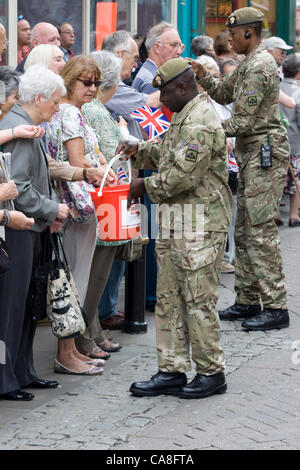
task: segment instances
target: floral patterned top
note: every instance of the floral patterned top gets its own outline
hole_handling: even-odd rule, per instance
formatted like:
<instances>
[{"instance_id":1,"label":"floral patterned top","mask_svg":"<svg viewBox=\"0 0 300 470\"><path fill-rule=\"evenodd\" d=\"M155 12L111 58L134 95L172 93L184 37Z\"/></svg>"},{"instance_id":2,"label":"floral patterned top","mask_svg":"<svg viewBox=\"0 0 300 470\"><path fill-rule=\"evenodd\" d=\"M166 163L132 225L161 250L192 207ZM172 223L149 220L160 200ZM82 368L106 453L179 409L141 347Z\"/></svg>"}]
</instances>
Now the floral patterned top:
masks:
<instances>
[{"instance_id":1,"label":"floral patterned top","mask_svg":"<svg viewBox=\"0 0 300 470\"><path fill-rule=\"evenodd\" d=\"M99 148L108 162L114 157L118 145L121 140L121 135L118 127L115 121L109 112L105 107L98 99L94 99L91 103L84 104L82 108L83 113L95 131L97 137ZM118 246L125 243L124 241L116 242L109 242L101 241L98 237L97 241L97 245L106 246ZM113 166L113 169L117 175L119 165L117 161Z\"/></svg>"},{"instance_id":2,"label":"floral patterned top","mask_svg":"<svg viewBox=\"0 0 300 470\"><path fill-rule=\"evenodd\" d=\"M46 143L47 149L51 157L63 161L69 162L68 154L64 144L67 141L79 137L83 138L84 146L84 157L92 167L99 167L100 165L99 159L100 153L96 134L86 118L77 107L67 103L60 104L60 111L54 114L51 122L47 124L46 133Z\"/></svg>"},{"instance_id":3,"label":"floral patterned top","mask_svg":"<svg viewBox=\"0 0 300 470\"><path fill-rule=\"evenodd\" d=\"M121 135L118 127L115 121L109 112L105 107L98 99L94 99L91 103L87 103L82 107L82 111L93 128L97 137L99 147L108 162L115 156L115 152L118 145L121 140ZM117 161L113 166L114 172L118 171L119 164Z\"/></svg>"}]
</instances>

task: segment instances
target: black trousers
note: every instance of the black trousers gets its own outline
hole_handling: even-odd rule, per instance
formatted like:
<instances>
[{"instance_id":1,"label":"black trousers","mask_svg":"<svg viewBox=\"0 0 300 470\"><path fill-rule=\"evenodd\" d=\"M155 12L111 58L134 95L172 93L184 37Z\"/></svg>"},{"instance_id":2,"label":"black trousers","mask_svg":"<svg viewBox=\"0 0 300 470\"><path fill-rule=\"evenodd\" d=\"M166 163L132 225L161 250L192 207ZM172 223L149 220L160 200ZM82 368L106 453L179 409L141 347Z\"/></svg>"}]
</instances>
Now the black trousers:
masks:
<instances>
[{"instance_id":1,"label":"black trousers","mask_svg":"<svg viewBox=\"0 0 300 470\"><path fill-rule=\"evenodd\" d=\"M33 343L36 327L36 321L33 320L30 311L26 311L26 301L34 262L38 259L41 249L41 234L33 231L19 231L6 228L6 240L12 259L12 264L8 272L0 276L0 339L3 343L5 348L5 364L0 364L0 394L4 394L30 384L37 377L33 363Z\"/></svg>"}]
</instances>

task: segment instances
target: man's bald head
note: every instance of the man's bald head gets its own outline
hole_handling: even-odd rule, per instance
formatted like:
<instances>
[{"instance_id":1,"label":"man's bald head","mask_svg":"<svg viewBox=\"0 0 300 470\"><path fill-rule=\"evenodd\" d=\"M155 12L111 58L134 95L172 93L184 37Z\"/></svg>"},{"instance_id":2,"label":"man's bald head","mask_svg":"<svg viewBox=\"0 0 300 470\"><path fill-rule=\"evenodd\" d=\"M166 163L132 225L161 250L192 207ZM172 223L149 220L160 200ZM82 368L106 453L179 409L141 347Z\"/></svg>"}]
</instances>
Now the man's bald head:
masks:
<instances>
[{"instance_id":1,"label":"man's bald head","mask_svg":"<svg viewBox=\"0 0 300 470\"><path fill-rule=\"evenodd\" d=\"M42 22L35 25L32 31L32 40L31 38L32 47L35 47L40 44L47 44L60 46L60 36L58 31L56 27L48 22Z\"/></svg>"}]
</instances>

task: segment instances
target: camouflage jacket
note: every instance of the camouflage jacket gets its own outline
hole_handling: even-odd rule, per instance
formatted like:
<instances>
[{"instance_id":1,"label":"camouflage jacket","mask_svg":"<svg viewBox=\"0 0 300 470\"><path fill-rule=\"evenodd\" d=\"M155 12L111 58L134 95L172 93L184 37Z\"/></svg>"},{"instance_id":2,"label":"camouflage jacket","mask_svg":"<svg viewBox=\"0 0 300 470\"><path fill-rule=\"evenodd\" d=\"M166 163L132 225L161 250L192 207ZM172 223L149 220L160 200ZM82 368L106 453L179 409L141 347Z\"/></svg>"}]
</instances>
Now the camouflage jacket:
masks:
<instances>
[{"instance_id":1,"label":"camouflage jacket","mask_svg":"<svg viewBox=\"0 0 300 470\"><path fill-rule=\"evenodd\" d=\"M204 87L210 96L221 104L227 104L233 102L232 116L221 124L227 137L237 136L237 152L242 151L243 145L255 142L260 144L256 147L260 150L260 145L267 142L267 134L269 134L274 151L279 153L278 158L284 160L286 154L289 150L286 131L281 122L278 104L279 92L279 80L277 68L274 58L265 50L262 44L256 47L232 73L225 76L222 81L213 77L209 74L199 80L200 85ZM240 164L241 155L237 155Z\"/></svg>"},{"instance_id":2,"label":"camouflage jacket","mask_svg":"<svg viewBox=\"0 0 300 470\"><path fill-rule=\"evenodd\" d=\"M135 157L135 167L145 169L158 169L158 173L154 173L151 177L145 178L145 188L151 200L159 205L161 228L170 223L170 230L182 230L184 221L175 215L176 211L172 212L175 206L182 212L186 209L191 211L184 222L190 222L193 232L197 229L196 224L197 210L203 211L204 231L227 232L231 218L231 194L228 185L227 151L224 132L215 113L208 100L207 94L204 93L193 98L179 113L174 113L170 126L161 144L152 144L148 142L139 143L139 150Z\"/></svg>"}]
</instances>

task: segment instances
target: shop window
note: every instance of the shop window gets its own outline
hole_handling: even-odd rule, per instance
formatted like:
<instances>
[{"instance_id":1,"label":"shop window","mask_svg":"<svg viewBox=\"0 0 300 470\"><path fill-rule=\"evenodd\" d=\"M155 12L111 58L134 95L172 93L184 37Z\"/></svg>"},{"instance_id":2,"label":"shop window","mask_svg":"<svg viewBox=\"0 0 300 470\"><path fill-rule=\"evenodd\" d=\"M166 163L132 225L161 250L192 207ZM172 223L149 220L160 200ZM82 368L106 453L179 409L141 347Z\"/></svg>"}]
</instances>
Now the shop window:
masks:
<instances>
[{"instance_id":1,"label":"shop window","mask_svg":"<svg viewBox=\"0 0 300 470\"><path fill-rule=\"evenodd\" d=\"M263 39L275 35L276 31L276 0L254 0L250 2L251 6L261 10L264 15L262 34Z\"/></svg>"},{"instance_id":2,"label":"shop window","mask_svg":"<svg viewBox=\"0 0 300 470\"><path fill-rule=\"evenodd\" d=\"M226 29L225 24L228 16L234 11L236 2L232 1L226 1L206 0L206 35L211 36L209 37L215 38L218 33L222 30Z\"/></svg>"},{"instance_id":3,"label":"shop window","mask_svg":"<svg viewBox=\"0 0 300 470\"><path fill-rule=\"evenodd\" d=\"M155 25L162 21L171 22L171 0L164 0L160 1L152 0L138 0L138 35L145 36L150 28Z\"/></svg>"},{"instance_id":4,"label":"shop window","mask_svg":"<svg viewBox=\"0 0 300 470\"><path fill-rule=\"evenodd\" d=\"M249 3L248 0L234 0L230 1L226 0L206 0L206 35L213 37L214 39L221 30L226 30L225 24L228 16L235 10L244 7L251 6L259 9L264 13L263 30L263 38L268 37L275 34L276 8L276 0L251 0Z\"/></svg>"},{"instance_id":5,"label":"shop window","mask_svg":"<svg viewBox=\"0 0 300 470\"><path fill-rule=\"evenodd\" d=\"M18 0L18 15L22 14L27 21L29 22L31 27L40 22L48 22L56 26L59 24L66 22L71 24L75 32L76 36L75 44L72 48L76 54L81 53L82 49L82 0L72 0L72 3L68 0L52 0L48 2L41 2L41 0Z\"/></svg>"},{"instance_id":6,"label":"shop window","mask_svg":"<svg viewBox=\"0 0 300 470\"><path fill-rule=\"evenodd\" d=\"M101 49L103 38L107 35L117 30L125 30L130 31L130 0L108 1L103 1L91 0L91 41L90 45L91 51Z\"/></svg>"}]
</instances>

